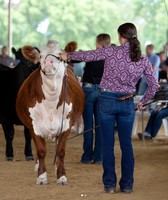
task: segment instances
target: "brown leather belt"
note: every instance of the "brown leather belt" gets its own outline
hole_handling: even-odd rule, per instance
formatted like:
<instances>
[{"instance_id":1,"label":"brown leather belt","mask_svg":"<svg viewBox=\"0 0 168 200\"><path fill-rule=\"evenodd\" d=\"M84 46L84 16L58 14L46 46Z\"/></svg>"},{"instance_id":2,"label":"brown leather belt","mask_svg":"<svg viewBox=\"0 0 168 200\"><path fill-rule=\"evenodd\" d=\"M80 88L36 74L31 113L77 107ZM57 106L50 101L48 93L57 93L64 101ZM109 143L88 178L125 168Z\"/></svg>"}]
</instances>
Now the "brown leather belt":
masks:
<instances>
[{"instance_id":1,"label":"brown leather belt","mask_svg":"<svg viewBox=\"0 0 168 200\"><path fill-rule=\"evenodd\" d=\"M133 93L128 95L127 95L119 98L118 101L122 102L128 99L133 98L136 94L137 93Z\"/></svg>"},{"instance_id":2,"label":"brown leather belt","mask_svg":"<svg viewBox=\"0 0 168 200\"><path fill-rule=\"evenodd\" d=\"M127 95L119 98L118 101L122 102L135 96L136 94L137 93L134 93ZM105 92L114 92L108 89L101 88L101 91L103 92L107 91Z\"/></svg>"}]
</instances>

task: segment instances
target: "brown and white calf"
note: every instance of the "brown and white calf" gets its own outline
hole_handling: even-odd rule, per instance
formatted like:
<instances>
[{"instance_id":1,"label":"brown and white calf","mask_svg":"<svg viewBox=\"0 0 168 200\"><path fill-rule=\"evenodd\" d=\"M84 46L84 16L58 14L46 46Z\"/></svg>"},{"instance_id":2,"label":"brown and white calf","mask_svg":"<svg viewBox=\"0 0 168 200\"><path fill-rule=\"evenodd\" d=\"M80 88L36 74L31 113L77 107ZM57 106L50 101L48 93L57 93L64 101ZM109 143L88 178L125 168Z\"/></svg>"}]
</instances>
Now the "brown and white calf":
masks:
<instances>
[{"instance_id":1,"label":"brown and white calf","mask_svg":"<svg viewBox=\"0 0 168 200\"><path fill-rule=\"evenodd\" d=\"M61 51L57 42L53 41L40 53L34 48L30 46L26 46L22 48L23 55L28 59L34 62L40 61L41 68L35 70L23 83L18 93L16 105L17 112L20 119L29 129L36 148L38 161L36 165L38 173L36 184L47 184L47 172L45 163L46 149L46 145L45 138L56 138L57 142L56 149L56 153L57 183L63 184L67 184L67 180L65 172L64 163L65 150L66 140L70 132L71 128L83 112L84 100L83 92L76 78L71 70L67 68L65 63L59 59Z\"/></svg>"}]
</instances>

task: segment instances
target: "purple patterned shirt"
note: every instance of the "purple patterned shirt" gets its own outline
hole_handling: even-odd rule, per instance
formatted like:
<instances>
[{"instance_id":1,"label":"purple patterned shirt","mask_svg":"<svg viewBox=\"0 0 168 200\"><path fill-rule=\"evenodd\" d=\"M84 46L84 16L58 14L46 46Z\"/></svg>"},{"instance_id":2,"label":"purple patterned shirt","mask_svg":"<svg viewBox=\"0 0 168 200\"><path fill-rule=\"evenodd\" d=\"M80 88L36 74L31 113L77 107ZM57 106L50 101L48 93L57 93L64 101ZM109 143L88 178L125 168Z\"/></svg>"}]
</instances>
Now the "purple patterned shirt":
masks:
<instances>
[{"instance_id":1,"label":"purple patterned shirt","mask_svg":"<svg viewBox=\"0 0 168 200\"><path fill-rule=\"evenodd\" d=\"M153 97L159 86L154 75L154 71L153 70L150 62L146 56L142 56L142 60L141 58L139 62L133 62L131 61L129 52L130 52L129 44L128 42L120 46L112 46L105 48L88 51L84 51L68 53L68 59L83 61L87 62L92 61L105 60L104 71L101 82L100 84L101 88L108 89L114 92L134 93L136 90L136 85L139 79L141 78L142 74L146 75L147 80L148 88L144 96L141 100L141 101L144 105L146 103Z\"/></svg>"}]
</instances>

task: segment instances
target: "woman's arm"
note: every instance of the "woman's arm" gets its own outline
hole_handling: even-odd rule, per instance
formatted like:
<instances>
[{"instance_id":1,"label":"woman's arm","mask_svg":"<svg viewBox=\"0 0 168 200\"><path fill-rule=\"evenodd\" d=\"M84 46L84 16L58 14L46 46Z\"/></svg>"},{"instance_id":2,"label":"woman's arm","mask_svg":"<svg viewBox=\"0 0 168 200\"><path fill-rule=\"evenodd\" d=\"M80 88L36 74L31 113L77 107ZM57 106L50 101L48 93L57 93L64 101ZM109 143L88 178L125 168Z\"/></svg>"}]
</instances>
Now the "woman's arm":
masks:
<instances>
[{"instance_id":1,"label":"woman's arm","mask_svg":"<svg viewBox=\"0 0 168 200\"><path fill-rule=\"evenodd\" d=\"M113 51L113 47L106 47L108 48L103 48L94 50L86 51L81 51L68 53L64 52L61 54L61 58L64 60L74 60L88 62L93 61L104 60L109 56L111 55Z\"/></svg>"}]
</instances>

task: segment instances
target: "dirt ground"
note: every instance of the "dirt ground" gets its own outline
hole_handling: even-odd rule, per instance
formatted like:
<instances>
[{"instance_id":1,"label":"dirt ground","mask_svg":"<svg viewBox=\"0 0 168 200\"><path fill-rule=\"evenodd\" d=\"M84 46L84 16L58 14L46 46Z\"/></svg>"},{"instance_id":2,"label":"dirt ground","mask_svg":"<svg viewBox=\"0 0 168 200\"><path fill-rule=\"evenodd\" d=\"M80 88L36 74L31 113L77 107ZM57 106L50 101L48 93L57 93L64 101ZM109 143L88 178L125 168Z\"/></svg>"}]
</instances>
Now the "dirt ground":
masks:
<instances>
[{"instance_id":1,"label":"dirt ground","mask_svg":"<svg viewBox=\"0 0 168 200\"><path fill-rule=\"evenodd\" d=\"M163 126L160 131L157 140L152 142L143 142L138 140L136 136L133 137L133 142L135 158L135 172L134 176L135 178L134 191L130 194L123 194L118 191L116 194L105 194L103 191L103 185L101 180L102 172L102 165L84 165L79 162L82 151L82 135L68 141L67 142L65 165L68 181L68 185L64 186L57 185L55 175L53 163L54 155L54 149L55 143L51 141L47 141L47 150L48 148L46 162L48 173L48 178L49 184L43 186L35 184L36 176L34 172L34 161L25 161L25 158L23 154L24 144L23 126L15 126L15 137L14 142L15 162L9 162L5 161L5 141L1 126L0 127L0 200L57 200L55 199L64 200L120 200L168 200L168 138L165 138ZM120 152L118 139L116 135L116 143L115 147L116 159L116 172L117 170L118 180L120 176ZM139 122L138 132L142 130ZM35 149L33 144L33 151L35 156ZM69 136L74 136L75 132ZM116 190L120 190L118 186Z\"/></svg>"}]
</instances>

